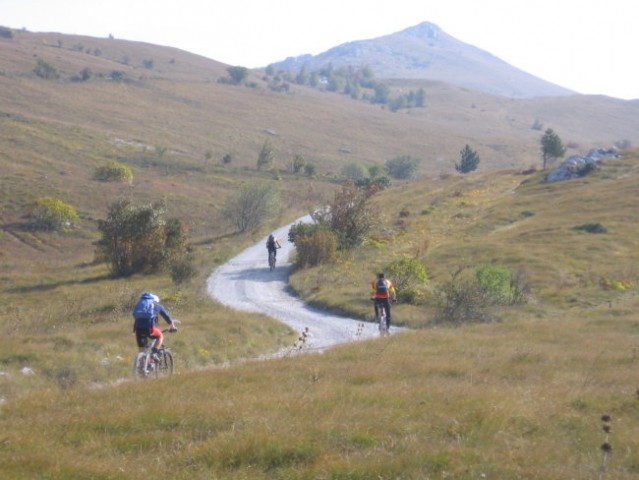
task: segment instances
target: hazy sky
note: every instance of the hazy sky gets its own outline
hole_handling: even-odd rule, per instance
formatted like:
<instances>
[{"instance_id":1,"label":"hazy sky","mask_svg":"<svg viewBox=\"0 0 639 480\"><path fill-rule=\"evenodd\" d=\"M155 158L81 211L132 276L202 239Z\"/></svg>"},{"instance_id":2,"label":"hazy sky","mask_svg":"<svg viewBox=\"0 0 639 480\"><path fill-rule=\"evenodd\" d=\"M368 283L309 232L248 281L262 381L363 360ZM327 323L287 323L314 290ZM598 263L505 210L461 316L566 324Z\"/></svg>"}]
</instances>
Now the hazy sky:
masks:
<instances>
[{"instance_id":1,"label":"hazy sky","mask_svg":"<svg viewBox=\"0 0 639 480\"><path fill-rule=\"evenodd\" d=\"M639 99L639 72L635 52L639 44L639 3L634 0L317 0L99 0L0 0L0 25L37 32L56 32L133 40L175 47L229 64L254 68L305 53L317 54L343 43L391 34L426 21L432 22L457 39L480 48L529 73L580 93L602 94L625 99Z\"/></svg>"}]
</instances>

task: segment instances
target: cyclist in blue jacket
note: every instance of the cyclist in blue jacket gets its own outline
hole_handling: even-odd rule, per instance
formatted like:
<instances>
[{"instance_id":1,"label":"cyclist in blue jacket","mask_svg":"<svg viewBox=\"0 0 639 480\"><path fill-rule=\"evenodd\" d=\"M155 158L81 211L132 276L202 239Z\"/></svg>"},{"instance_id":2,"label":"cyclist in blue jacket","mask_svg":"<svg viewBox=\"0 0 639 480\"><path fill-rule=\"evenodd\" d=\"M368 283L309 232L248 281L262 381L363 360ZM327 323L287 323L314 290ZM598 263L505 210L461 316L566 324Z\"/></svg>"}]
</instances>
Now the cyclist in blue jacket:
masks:
<instances>
[{"instance_id":1,"label":"cyclist in blue jacket","mask_svg":"<svg viewBox=\"0 0 639 480\"><path fill-rule=\"evenodd\" d=\"M148 344L148 338L157 339L156 348L160 348L163 344L163 332L157 327L158 319L158 315L162 317L170 327L169 331L178 331L174 321L161 303L159 297L149 292L144 292L137 303L133 310L134 323L133 330L136 336L136 341L140 352L144 351Z\"/></svg>"}]
</instances>

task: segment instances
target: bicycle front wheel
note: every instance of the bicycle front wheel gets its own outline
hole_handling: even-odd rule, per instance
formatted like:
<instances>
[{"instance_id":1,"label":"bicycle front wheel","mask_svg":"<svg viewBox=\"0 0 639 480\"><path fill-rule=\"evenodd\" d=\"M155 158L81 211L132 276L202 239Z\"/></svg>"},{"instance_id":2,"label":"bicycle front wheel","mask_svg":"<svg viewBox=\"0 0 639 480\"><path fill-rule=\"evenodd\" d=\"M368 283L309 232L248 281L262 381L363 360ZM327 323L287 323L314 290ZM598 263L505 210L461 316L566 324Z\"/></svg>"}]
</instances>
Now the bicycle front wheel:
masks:
<instances>
[{"instance_id":1,"label":"bicycle front wheel","mask_svg":"<svg viewBox=\"0 0 639 480\"><path fill-rule=\"evenodd\" d=\"M173 375L174 371L174 358L172 353L166 349L160 352L160 360L156 367L155 372L156 376L160 377Z\"/></svg>"}]
</instances>

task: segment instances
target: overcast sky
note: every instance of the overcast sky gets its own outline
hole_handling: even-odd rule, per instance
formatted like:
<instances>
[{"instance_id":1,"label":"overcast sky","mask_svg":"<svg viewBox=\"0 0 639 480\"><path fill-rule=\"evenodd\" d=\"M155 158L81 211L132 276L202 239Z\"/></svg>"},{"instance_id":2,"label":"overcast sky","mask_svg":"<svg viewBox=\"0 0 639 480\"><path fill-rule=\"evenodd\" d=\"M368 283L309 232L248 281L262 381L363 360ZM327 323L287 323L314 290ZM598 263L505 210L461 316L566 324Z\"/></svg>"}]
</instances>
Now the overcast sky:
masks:
<instances>
[{"instance_id":1,"label":"overcast sky","mask_svg":"<svg viewBox=\"0 0 639 480\"><path fill-rule=\"evenodd\" d=\"M632 0L306 0L0 0L0 25L37 32L55 32L134 40L175 47L232 65L254 68L305 53L318 54L343 43L391 34L426 21L432 22L457 39L480 48L529 73L580 93L605 95L626 99L639 99L639 69L636 64L636 50L639 45L639 2Z\"/></svg>"}]
</instances>

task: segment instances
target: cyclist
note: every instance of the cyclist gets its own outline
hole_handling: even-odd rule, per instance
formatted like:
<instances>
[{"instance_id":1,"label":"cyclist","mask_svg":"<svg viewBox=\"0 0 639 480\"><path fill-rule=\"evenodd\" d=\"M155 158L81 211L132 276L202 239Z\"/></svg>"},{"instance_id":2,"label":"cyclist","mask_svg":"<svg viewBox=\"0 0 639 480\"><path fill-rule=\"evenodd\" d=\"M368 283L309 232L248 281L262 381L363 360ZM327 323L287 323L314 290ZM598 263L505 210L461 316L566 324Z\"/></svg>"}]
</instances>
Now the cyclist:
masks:
<instances>
[{"instance_id":1,"label":"cyclist","mask_svg":"<svg viewBox=\"0 0 639 480\"><path fill-rule=\"evenodd\" d=\"M157 353L157 349L161 347L163 343L163 332L157 327L158 315L162 316L166 323L170 325L170 332L178 331L174 321L161 303L159 297L149 292L144 292L141 296L133 310L134 324L133 330L136 336L136 341L140 352L143 352L147 345L149 337L158 340L152 353Z\"/></svg>"},{"instance_id":2,"label":"cyclist","mask_svg":"<svg viewBox=\"0 0 639 480\"><path fill-rule=\"evenodd\" d=\"M384 273L379 273L378 278L371 283L371 299L374 300L376 318L378 316L380 307L385 309L386 313L386 322L387 332L390 328L391 320L391 307L390 302L396 303L397 299L396 291L394 285L390 280L386 279Z\"/></svg>"},{"instance_id":3,"label":"cyclist","mask_svg":"<svg viewBox=\"0 0 639 480\"><path fill-rule=\"evenodd\" d=\"M276 259L277 252L276 254L277 249L281 248L281 246L278 239L272 234L270 234L268 238L266 243L266 247L268 252L269 258L270 258L271 251Z\"/></svg>"}]
</instances>

